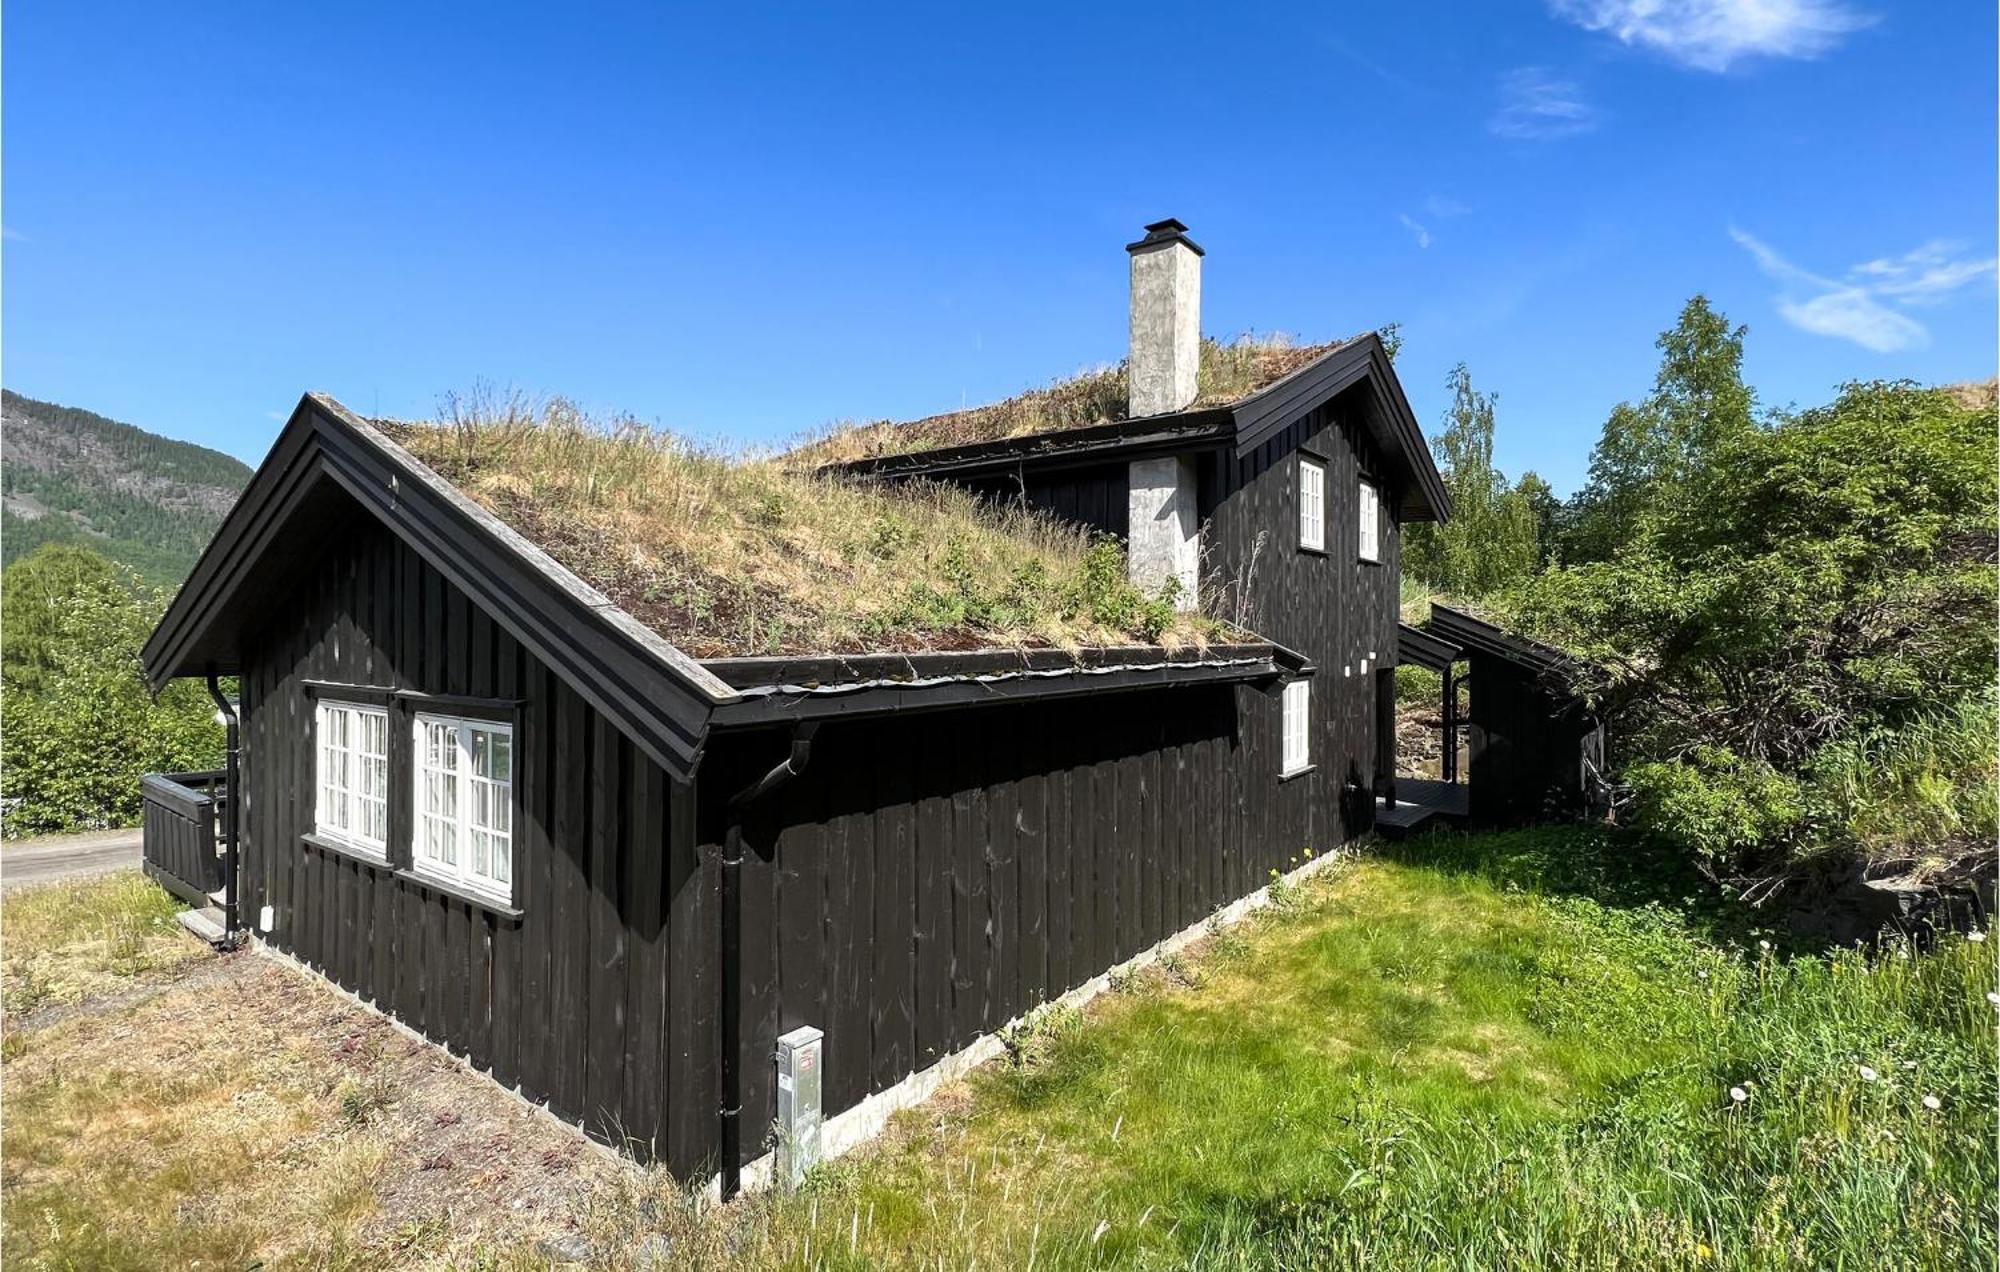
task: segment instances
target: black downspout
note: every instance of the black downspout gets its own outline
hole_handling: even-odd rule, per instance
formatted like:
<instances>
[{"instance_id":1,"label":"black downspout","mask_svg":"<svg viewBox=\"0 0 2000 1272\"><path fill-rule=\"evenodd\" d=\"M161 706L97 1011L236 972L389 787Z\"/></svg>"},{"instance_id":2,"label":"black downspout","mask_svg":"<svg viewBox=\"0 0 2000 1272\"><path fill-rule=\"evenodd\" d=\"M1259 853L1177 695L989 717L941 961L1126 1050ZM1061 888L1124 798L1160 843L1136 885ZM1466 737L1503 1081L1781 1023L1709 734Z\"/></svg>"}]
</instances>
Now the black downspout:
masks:
<instances>
[{"instance_id":1,"label":"black downspout","mask_svg":"<svg viewBox=\"0 0 2000 1272\"><path fill-rule=\"evenodd\" d=\"M224 794L223 830L225 850L223 856L224 890L224 941L233 944L238 930L238 883L239 751L240 743L239 720L236 708L221 691L217 674L212 668L206 678L208 691L226 725L226 764Z\"/></svg>"},{"instance_id":2,"label":"black downspout","mask_svg":"<svg viewBox=\"0 0 2000 1272\"><path fill-rule=\"evenodd\" d=\"M740 872L743 855L742 821L750 805L799 774L809 761L816 721L796 725L787 757L758 780L730 798L720 861L719 892L720 1064L721 1104L718 1111L722 1163L720 1190L722 1201L732 1200L740 1190L742 1079L740 1062L741 968L742 922Z\"/></svg>"}]
</instances>

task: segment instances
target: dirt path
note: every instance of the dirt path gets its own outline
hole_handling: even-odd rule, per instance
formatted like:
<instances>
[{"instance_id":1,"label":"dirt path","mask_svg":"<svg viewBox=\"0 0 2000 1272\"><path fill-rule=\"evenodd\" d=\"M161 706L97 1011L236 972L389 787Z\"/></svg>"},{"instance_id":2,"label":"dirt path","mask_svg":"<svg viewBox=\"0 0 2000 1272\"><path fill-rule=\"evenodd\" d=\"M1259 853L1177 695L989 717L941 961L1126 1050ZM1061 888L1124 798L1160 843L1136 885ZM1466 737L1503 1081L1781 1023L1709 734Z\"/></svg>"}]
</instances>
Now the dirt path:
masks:
<instances>
[{"instance_id":1,"label":"dirt path","mask_svg":"<svg viewBox=\"0 0 2000 1272\"><path fill-rule=\"evenodd\" d=\"M18 840L0 849L0 887L11 888L138 867L141 859L141 830L130 828Z\"/></svg>"}]
</instances>

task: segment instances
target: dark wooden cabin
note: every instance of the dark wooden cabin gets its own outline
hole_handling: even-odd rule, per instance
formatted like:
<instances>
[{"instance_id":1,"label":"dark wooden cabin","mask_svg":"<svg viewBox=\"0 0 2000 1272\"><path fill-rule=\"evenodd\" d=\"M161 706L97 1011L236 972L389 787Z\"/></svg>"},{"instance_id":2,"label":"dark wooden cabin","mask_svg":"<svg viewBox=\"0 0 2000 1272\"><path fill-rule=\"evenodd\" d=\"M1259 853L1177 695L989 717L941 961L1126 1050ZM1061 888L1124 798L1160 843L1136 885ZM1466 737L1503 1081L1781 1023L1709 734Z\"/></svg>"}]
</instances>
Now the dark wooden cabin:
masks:
<instances>
[{"instance_id":1,"label":"dark wooden cabin","mask_svg":"<svg viewBox=\"0 0 2000 1272\"><path fill-rule=\"evenodd\" d=\"M800 1024L824 1030L824 1104L834 1145L850 1139L1033 1007L1079 989L1293 869L1368 830L1387 755L1378 717L1393 689L1401 522L1446 514L1440 483L1378 339L1352 340L1237 403L873 465L880 479L1013 480L1049 509L1132 507L1131 465L1165 456L1188 480L1165 498L1197 500L1199 552L1256 635L1234 645L695 660L673 647L362 419L323 395L306 396L145 649L150 678L237 676L241 700L230 926L304 964L600 1139L691 1177L736 1172L764 1155L775 1108L774 1041ZM1301 465L1317 469L1302 516ZM1108 513L1080 515L1125 538Z\"/></svg>"},{"instance_id":2,"label":"dark wooden cabin","mask_svg":"<svg viewBox=\"0 0 2000 1272\"><path fill-rule=\"evenodd\" d=\"M1442 680L1443 782L1401 781L1412 806L1395 819L1399 828L1413 829L1431 820L1431 815L1481 826L1501 826L1568 818L1603 809L1607 727L1578 689L1592 674L1589 666L1552 646L1506 631L1463 610L1434 603L1423 628L1404 626L1399 637L1402 661L1438 672ZM1467 758L1464 775L1456 771L1461 734Z\"/></svg>"}]
</instances>

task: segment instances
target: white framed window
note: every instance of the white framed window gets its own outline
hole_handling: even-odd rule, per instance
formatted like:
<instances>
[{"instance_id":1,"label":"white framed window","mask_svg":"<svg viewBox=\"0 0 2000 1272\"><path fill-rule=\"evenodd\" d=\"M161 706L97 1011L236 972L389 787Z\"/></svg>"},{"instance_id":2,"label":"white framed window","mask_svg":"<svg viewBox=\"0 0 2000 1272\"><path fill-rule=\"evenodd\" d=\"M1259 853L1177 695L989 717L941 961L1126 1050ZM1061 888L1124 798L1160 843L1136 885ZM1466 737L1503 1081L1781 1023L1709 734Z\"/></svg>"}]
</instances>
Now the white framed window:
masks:
<instances>
[{"instance_id":1,"label":"white framed window","mask_svg":"<svg viewBox=\"0 0 2000 1272\"><path fill-rule=\"evenodd\" d=\"M1358 485L1359 533L1359 555L1365 561L1380 562L1380 512L1378 487L1373 483L1363 478Z\"/></svg>"},{"instance_id":2,"label":"white framed window","mask_svg":"<svg viewBox=\"0 0 2000 1272\"><path fill-rule=\"evenodd\" d=\"M512 726L492 721L418 714L413 722L415 771L412 863L417 872L511 904L513 893L511 836Z\"/></svg>"},{"instance_id":3,"label":"white framed window","mask_svg":"<svg viewBox=\"0 0 2000 1272\"><path fill-rule=\"evenodd\" d=\"M1325 546L1325 466L1318 462L1301 458L1298 469L1299 509L1299 547L1322 552Z\"/></svg>"},{"instance_id":4,"label":"white framed window","mask_svg":"<svg viewBox=\"0 0 2000 1272\"><path fill-rule=\"evenodd\" d=\"M1304 770L1310 765L1310 680L1301 677L1286 684L1282 696L1282 775L1288 776Z\"/></svg>"},{"instance_id":5,"label":"white framed window","mask_svg":"<svg viewBox=\"0 0 2000 1272\"><path fill-rule=\"evenodd\" d=\"M385 708L333 701L319 701L315 717L317 795L315 809L315 832L380 857L386 856L388 791L388 723Z\"/></svg>"}]
</instances>

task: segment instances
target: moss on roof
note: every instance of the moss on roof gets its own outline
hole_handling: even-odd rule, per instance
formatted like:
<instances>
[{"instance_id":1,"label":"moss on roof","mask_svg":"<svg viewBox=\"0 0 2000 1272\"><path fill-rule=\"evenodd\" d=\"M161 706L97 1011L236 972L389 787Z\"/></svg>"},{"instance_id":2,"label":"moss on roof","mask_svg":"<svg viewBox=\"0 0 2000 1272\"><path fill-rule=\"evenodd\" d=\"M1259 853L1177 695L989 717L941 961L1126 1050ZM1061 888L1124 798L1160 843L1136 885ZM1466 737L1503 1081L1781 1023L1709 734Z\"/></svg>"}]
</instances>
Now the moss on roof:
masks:
<instances>
[{"instance_id":1,"label":"moss on roof","mask_svg":"<svg viewBox=\"0 0 2000 1272\"><path fill-rule=\"evenodd\" d=\"M1242 636L1217 622L1139 593L1127 582L1121 547L1043 515L982 504L960 489L921 483L889 487L804 472L768 457L724 453L625 419L591 420L566 401L513 401L449 402L445 422L376 421L379 426L424 463L674 645L695 657L1156 644L1177 647Z\"/></svg>"},{"instance_id":2,"label":"moss on roof","mask_svg":"<svg viewBox=\"0 0 2000 1272\"><path fill-rule=\"evenodd\" d=\"M1090 370L992 404L906 422L842 423L793 450L791 458L814 463L837 463L1119 422L1129 418L1125 361L1111 366ZM1242 336L1227 342L1204 337L1201 343L1197 398L1190 409L1228 405L1256 393L1347 342L1303 344L1284 334Z\"/></svg>"}]
</instances>

